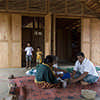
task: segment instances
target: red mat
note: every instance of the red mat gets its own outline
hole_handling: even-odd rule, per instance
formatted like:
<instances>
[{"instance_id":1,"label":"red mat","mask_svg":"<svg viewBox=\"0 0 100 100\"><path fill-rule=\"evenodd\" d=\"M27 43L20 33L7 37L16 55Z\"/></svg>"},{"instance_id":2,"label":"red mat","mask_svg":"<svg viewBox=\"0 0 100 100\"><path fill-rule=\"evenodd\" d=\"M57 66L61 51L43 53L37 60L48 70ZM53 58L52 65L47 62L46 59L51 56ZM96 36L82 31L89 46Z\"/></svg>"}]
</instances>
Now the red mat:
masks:
<instances>
[{"instance_id":1,"label":"red mat","mask_svg":"<svg viewBox=\"0 0 100 100\"><path fill-rule=\"evenodd\" d=\"M10 80L11 83L16 83L18 88L17 87L18 91L18 95L19 99L17 100L77 100L82 98L81 95L81 89L88 89L95 90L97 92L97 96L100 96L100 78L97 83L86 86L82 86L79 84L74 84L70 87L57 89L54 88L50 89L39 89L39 88L35 86L34 81L34 76L29 76L31 77L24 76L26 77L19 77L15 79Z\"/></svg>"}]
</instances>

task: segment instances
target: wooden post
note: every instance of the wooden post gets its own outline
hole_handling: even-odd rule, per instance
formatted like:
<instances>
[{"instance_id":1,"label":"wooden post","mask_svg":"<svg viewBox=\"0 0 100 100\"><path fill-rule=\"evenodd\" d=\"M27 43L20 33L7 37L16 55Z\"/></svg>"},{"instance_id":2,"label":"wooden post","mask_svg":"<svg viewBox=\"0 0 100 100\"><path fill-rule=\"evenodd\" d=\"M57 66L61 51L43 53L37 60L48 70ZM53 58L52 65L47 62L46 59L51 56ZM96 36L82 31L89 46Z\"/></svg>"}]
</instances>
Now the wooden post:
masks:
<instances>
[{"instance_id":1,"label":"wooden post","mask_svg":"<svg viewBox=\"0 0 100 100\"><path fill-rule=\"evenodd\" d=\"M81 23L81 28L82 26L81 30L82 28L81 33L81 51L84 52L86 57L90 59L90 34L91 36L90 31L90 18L83 18L82 16Z\"/></svg>"},{"instance_id":2,"label":"wooden post","mask_svg":"<svg viewBox=\"0 0 100 100\"><path fill-rule=\"evenodd\" d=\"M49 13L49 14L45 16L45 56L52 54L51 53L51 13Z\"/></svg>"},{"instance_id":3,"label":"wooden post","mask_svg":"<svg viewBox=\"0 0 100 100\"><path fill-rule=\"evenodd\" d=\"M52 22L53 28L53 55L56 55L56 15L53 15L53 24Z\"/></svg>"},{"instance_id":4,"label":"wooden post","mask_svg":"<svg viewBox=\"0 0 100 100\"><path fill-rule=\"evenodd\" d=\"M8 34L8 67L11 67L12 59L11 60L12 56L12 17L9 13L8 19L9 17L8 22L9 22L8 29L9 29Z\"/></svg>"}]
</instances>

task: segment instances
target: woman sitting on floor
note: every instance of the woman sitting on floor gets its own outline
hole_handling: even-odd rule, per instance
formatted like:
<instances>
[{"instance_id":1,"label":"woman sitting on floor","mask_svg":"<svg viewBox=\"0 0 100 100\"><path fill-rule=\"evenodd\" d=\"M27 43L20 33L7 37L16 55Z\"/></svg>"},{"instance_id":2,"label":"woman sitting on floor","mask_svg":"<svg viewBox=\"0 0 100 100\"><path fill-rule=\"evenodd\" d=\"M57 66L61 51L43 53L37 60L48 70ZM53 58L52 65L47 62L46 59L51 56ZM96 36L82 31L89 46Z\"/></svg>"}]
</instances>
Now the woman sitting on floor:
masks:
<instances>
[{"instance_id":1,"label":"woman sitting on floor","mask_svg":"<svg viewBox=\"0 0 100 100\"><path fill-rule=\"evenodd\" d=\"M36 70L35 81L36 85L41 88L49 88L56 87L60 87L61 84L57 79L55 75L52 70L53 61L53 57L49 55L50 56L48 56L44 59L44 63L42 64L37 65L36 68L37 72Z\"/></svg>"}]
</instances>

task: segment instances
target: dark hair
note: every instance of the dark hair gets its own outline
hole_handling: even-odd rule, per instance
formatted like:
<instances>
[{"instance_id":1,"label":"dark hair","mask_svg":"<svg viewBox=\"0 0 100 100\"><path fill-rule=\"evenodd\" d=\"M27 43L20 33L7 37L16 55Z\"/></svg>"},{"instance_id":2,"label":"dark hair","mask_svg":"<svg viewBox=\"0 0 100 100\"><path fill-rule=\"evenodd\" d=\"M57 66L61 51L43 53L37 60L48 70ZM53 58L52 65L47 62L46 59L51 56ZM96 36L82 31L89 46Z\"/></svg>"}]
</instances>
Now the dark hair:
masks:
<instances>
[{"instance_id":1,"label":"dark hair","mask_svg":"<svg viewBox=\"0 0 100 100\"><path fill-rule=\"evenodd\" d=\"M54 59L53 57L55 56L49 55L45 57L47 58L44 59L44 63L48 64L52 64Z\"/></svg>"},{"instance_id":2,"label":"dark hair","mask_svg":"<svg viewBox=\"0 0 100 100\"><path fill-rule=\"evenodd\" d=\"M76 55L79 56L85 57L85 56L83 52L80 52Z\"/></svg>"},{"instance_id":3,"label":"dark hair","mask_svg":"<svg viewBox=\"0 0 100 100\"><path fill-rule=\"evenodd\" d=\"M36 47L39 48L40 50L40 47Z\"/></svg>"},{"instance_id":4,"label":"dark hair","mask_svg":"<svg viewBox=\"0 0 100 100\"><path fill-rule=\"evenodd\" d=\"M31 42L28 42L26 43L31 45Z\"/></svg>"}]
</instances>

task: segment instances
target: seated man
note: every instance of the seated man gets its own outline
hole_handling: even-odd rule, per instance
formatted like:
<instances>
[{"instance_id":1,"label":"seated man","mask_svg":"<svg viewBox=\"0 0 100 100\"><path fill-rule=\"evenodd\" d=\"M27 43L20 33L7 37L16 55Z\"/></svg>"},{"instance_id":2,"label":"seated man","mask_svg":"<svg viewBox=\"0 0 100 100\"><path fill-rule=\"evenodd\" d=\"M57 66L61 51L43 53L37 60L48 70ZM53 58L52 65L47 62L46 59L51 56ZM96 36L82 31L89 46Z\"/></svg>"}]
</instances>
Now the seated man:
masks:
<instances>
[{"instance_id":1,"label":"seated man","mask_svg":"<svg viewBox=\"0 0 100 100\"><path fill-rule=\"evenodd\" d=\"M78 52L77 59L79 60L76 61L74 69L72 75L72 81L70 82L75 83L79 81L80 81L82 85L86 85L97 82L97 81L99 77L97 72L96 71L95 67L91 61L86 58L85 59L84 53L80 52L79 54Z\"/></svg>"}]
</instances>

